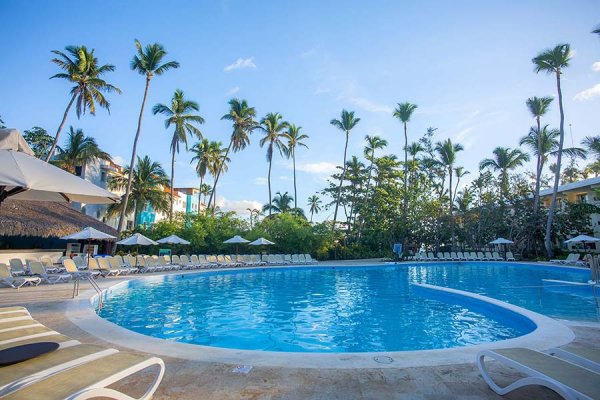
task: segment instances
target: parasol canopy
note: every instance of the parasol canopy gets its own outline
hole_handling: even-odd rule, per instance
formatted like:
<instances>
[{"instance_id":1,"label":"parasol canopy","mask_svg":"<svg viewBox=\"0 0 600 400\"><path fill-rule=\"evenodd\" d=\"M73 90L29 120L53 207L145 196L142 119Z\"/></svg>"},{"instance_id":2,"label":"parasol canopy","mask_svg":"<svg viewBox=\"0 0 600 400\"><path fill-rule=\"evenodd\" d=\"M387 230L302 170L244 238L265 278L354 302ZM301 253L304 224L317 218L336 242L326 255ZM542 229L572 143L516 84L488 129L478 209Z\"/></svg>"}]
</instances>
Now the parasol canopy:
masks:
<instances>
[{"instance_id":1,"label":"parasol canopy","mask_svg":"<svg viewBox=\"0 0 600 400\"><path fill-rule=\"evenodd\" d=\"M514 242L510 240L503 238L500 237L489 243L490 244L513 244Z\"/></svg>"},{"instance_id":2,"label":"parasol canopy","mask_svg":"<svg viewBox=\"0 0 600 400\"><path fill-rule=\"evenodd\" d=\"M117 243L115 244L128 246L139 245L145 246L146 245L157 245L158 243L154 241L139 233L136 233L131 236L120 241L116 242Z\"/></svg>"},{"instance_id":3,"label":"parasol canopy","mask_svg":"<svg viewBox=\"0 0 600 400\"><path fill-rule=\"evenodd\" d=\"M116 239L116 237L105 233L95 229L91 227L87 227L80 231L66 236L61 237L61 239L66 240L109 240Z\"/></svg>"},{"instance_id":4,"label":"parasol canopy","mask_svg":"<svg viewBox=\"0 0 600 400\"><path fill-rule=\"evenodd\" d=\"M181 244L188 245L191 243L190 242L177 236L173 234L167 237L160 239L156 241L157 243L166 244Z\"/></svg>"},{"instance_id":5,"label":"parasol canopy","mask_svg":"<svg viewBox=\"0 0 600 400\"><path fill-rule=\"evenodd\" d=\"M253 246L266 245L272 245L276 243L270 241L262 237L248 244Z\"/></svg>"},{"instance_id":6,"label":"parasol canopy","mask_svg":"<svg viewBox=\"0 0 600 400\"><path fill-rule=\"evenodd\" d=\"M238 235L235 236L223 242L225 244L236 244L249 243L250 241Z\"/></svg>"},{"instance_id":7,"label":"parasol canopy","mask_svg":"<svg viewBox=\"0 0 600 400\"><path fill-rule=\"evenodd\" d=\"M119 200L118 196L55 166L36 158L27 143L16 129L0 129L0 204L7 198L16 200L37 201L71 202L103 204L115 203Z\"/></svg>"},{"instance_id":8,"label":"parasol canopy","mask_svg":"<svg viewBox=\"0 0 600 400\"><path fill-rule=\"evenodd\" d=\"M586 235L580 235L573 238L566 240L565 243L576 243L595 242L600 242L600 238L598 238Z\"/></svg>"}]
</instances>

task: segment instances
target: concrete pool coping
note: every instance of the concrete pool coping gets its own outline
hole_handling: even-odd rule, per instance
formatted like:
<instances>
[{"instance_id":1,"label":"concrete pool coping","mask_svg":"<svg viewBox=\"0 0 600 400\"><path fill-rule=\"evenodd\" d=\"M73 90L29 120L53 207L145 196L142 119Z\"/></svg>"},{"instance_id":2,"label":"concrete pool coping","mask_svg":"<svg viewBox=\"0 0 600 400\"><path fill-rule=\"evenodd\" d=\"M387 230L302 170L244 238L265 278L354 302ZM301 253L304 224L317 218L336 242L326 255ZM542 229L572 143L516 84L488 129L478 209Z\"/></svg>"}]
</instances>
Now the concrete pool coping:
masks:
<instances>
[{"instance_id":1,"label":"concrete pool coping","mask_svg":"<svg viewBox=\"0 0 600 400\"><path fill-rule=\"evenodd\" d=\"M81 296L68 304L66 314L68 319L83 330L103 340L124 347L144 352L148 352L163 356L195 361L271 367L320 368L352 369L361 368L394 368L421 367L467 363L473 362L478 352L485 349L493 349L511 347L525 347L536 350L543 350L564 345L571 342L575 337L571 329L564 324L554 319L514 305L473 293L438 286L423 284L413 284L423 288L460 295L517 313L532 321L537 327L533 332L507 340L443 349L383 352L341 353L318 353L262 351L230 349L175 342L144 335L126 329L100 317L96 314L92 301L98 294L92 289L83 292ZM130 281L152 278L156 279L155 275L122 281L102 291L110 291L122 285L128 285ZM187 271L179 274L198 274L215 271L206 269L205 271ZM237 268L234 270L261 270L265 268ZM266 267L267 271L278 267ZM319 267L335 267L320 265ZM301 266L309 268L316 266Z\"/></svg>"}]
</instances>

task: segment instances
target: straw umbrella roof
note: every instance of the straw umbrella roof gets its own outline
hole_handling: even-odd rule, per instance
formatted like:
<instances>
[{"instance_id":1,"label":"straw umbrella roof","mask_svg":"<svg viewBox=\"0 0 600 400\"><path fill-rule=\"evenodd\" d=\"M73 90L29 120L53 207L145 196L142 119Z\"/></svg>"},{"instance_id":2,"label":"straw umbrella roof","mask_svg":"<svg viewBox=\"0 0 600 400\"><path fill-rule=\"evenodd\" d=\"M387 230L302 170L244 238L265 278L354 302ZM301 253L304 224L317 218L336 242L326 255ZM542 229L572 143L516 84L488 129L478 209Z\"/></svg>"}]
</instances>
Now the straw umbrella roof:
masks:
<instances>
[{"instance_id":1,"label":"straw umbrella roof","mask_svg":"<svg viewBox=\"0 0 600 400\"><path fill-rule=\"evenodd\" d=\"M0 236L20 236L48 238L65 236L89 226L113 236L117 236L116 230L90 216L84 214L64 203L48 202L33 202L9 200L5 200L0 208Z\"/></svg>"}]
</instances>

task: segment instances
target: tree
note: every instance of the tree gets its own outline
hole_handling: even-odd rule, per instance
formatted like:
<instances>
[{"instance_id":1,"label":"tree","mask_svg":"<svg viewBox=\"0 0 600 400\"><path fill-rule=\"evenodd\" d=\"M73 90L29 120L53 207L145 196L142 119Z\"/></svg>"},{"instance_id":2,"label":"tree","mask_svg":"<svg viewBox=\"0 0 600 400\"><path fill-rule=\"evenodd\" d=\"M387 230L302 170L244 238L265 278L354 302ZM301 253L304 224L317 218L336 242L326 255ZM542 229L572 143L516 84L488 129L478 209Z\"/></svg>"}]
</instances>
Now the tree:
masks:
<instances>
[{"instance_id":1,"label":"tree","mask_svg":"<svg viewBox=\"0 0 600 400\"><path fill-rule=\"evenodd\" d=\"M111 190L123 190L127 185L129 181L129 176L133 176L132 190L130 193L131 202L125 202L123 198L121 202L110 205L108 209L108 215L114 215L121 214L121 209L126 206L126 215L133 212L134 216L134 227L137 226L139 214L146 205L149 205L153 210L165 212L169 210L169 201L168 196L164 189L165 186L169 185L169 179L160 163L152 161L147 155L142 158L138 157L136 166L130 175L130 167L126 166L122 172L113 174L108 178L108 188Z\"/></svg>"},{"instance_id":2,"label":"tree","mask_svg":"<svg viewBox=\"0 0 600 400\"><path fill-rule=\"evenodd\" d=\"M200 192L203 197L204 201L202 202L201 200L201 204L206 202L206 199L213 189L214 188L210 185L205 183L204 182L200 188Z\"/></svg>"},{"instance_id":3,"label":"tree","mask_svg":"<svg viewBox=\"0 0 600 400\"><path fill-rule=\"evenodd\" d=\"M209 172L213 177L214 183L212 189L210 193L215 199L215 205L216 203L216 194L217 182L216 178L218 173L226 173L231 159L226 155L227 149L222 146L221 142L211 142L210 153L210 160L207 166ZM210 204L210 199L207 206L207 208Z\"/></svg>"},{"instance_id":4,"label":"tree","mask_svg":"<svg viewBox=\"0 0 600 400\"><path fill-rule=\"evenodd\" d=\"M171 69L179 68L179 63L175 61L171 61L163 63L163 59L167 53L162 45L156 43L147 45L144 49L139 41L135 38L136 53L130 63L130 68L146 78L145 88L139 115L136 133L134 139L130 165L134 164L137 154L137 146L139 138L141 132L142 120L151 80L154 75L159 76ZM129 199L133 179L133 175L129 175L124 200L126 204ZM119 218L118 231L120 235L123 228L127 204L122 209L122 213Z\"/></svg>"},{"instance_id":5,"label":"tree","mask_svg":"<svg viewBox=\"0 0 600 400\"><path fill-rule=\"evenodd\" d=\"M595 156L596 160L596 161L600 161L600 136L588 136L582 141L582 145L583 145Z\"/></svg>"},{"instance_id":6,"label":"tree","mask_svg":"<svg viewBox=\"0 0 600 400\"><path fill-rule=\"evenodd\" d=\"M253 228L253 224L255 219L257 220L259 215L260 215L260 211L259 209L251 208L246 208L247 212L248 210L250 215L249 217L250 225L250 230L254 229Z\"/></svg>"},{"instance_id":7,"label":"tree","mask_svg":"<svg viewBox=\"0 0 600 400\"><path fill-rule=\"evenodd\" d=\"M592 33L600 35L600 25L598 25L592 32Z\"/></svg>"},{"instance_id":8,"label":"tree","mask_svg":"<svg viewBox=\"0 0 600 400\"><path fill-rule=\"evenodd\" d=\"M221 120L225 120L232 121L233 130L229 145L222 159L227 158L231 149L235 152L243 150L250 142L249 135L258 127L258 123L254 119L256 116L256 111L253 107L249 107L247 101L233 98L228 102L230 109L228 113L222 116ZM216 187L225 162L222 162L215 179L214 186ZM211 201L214 197L214 190L210 197L208 205L210 207ZM213 202L213 208L216 203L216 197Z\"/></svg>"},{"instance_id":9,"label":"tree","mask_svg":"<svg viewBox=\"0 0 600 400\"><path fill-rule=\"evenodd\" d=\"M287 158L291 157L293 161L293 170L294 192L294 200L295 204L294 207L297 208L297 196L296 173L296 148L300 146L308 149L308 146L301 141L309 138L309 135L299 133L303 127L297 126L294 124L290 124L287 131L282 135L287 139L286 154Z\"/></svg>"},{"instance_id":10,"label":"tree","mask_svg":"<svg viewBox=\"0 0 600 400\"><path fill-rule=\"evenodd\" d=\"M198 213L200 213L200 206L202 203L201 198L203 194L202 188L204 184L203 181L208 170L212 175L216 174L215 166L219 165L222 155L221 142L210 141L207 139L203 139L202 141L195 144L190 150L194 155L190 163L196 163L196 172L200 178L199 193L199 204Z\"/></svg>"},{"instance_id":11,"label":"tree","mask_svg":"<svg viewBox=\"0 0 600 400\"><path fill-rule=\"evenodd\" d=\"M501 190L502 198L505 199L508 193L508 186L509 172L518 167L523 165L523 163L529 161L529 155L518 149L512 149L504 147L498 147L493 150L494 158L488 158L481 161L479 166L481 171L486 168L490 168L495 171L499 171L499 177L501 184Z\"/></svg>"},{"instance_id":12,"label":"tree","mask_svg":"<svg viewBox=\"0 0 600 400\"><path fill-rule=\"evenodd\" d=\"M4 124L4 122L1 117L0 115L0 129L4 129L7 127Z\"/></svg>"},{"instance_id":13,"label":"tree","mask_svg":"<svg viewBox=\"0 0 600 400\"><path fill-rule=\"evenodd\" d=\"M347 152L349 137L351 130L357 125L361 118L355 118L353 110L352 112L342 110L340 120L336 119L331 119L330 124L341 130L345 132L345 143L343 160L342 169L343 169L339 184L336 198L336 202L333 219L332 230L335 230L335 227L337 219L337 215L340 201L342 185L345 178L346 172L346 166Z\"/></svg>"},{"instance_id":14,"label":"tree","mask_svg":"<svg viewBox=\"0 0 600 400\"><path fill-rule=\"evenodd\" d=\"M204 123L204 119L200 116L193 113L195 111L199 111L199 106L197 102L185 99L183 91L177 89L174 94L171 101L171 107L160 103L155 105L152 110L154 115L161 114L166 116L165 127L167 130L172 124L174 127L174 132L171 140L170 151L172 155L171 170L170 197L170 209L169 218L172 222L173 215L175 156L179 151L180 143L184 144L187 151L188 148L188 134L202 139L202 134L195 124L200 124Z\"/></svg>"},{"instance_id":15,"label":"tree","mask_svg":"<svg viewBox=\"0 0 600 400\"><path fill-rule=\"evenodd\" d=\"M408 146L407 125L413 113L417 109L418 105L406 102L404 103L398 103L397 107L394 111L393 116L399 119L403 123L405 143L404 148L404 190L405 196L403 204L404 214L406 215L408 203L408 197L406 196L408 185Z\"/></svg>"},{"instance_id":16,"label":"tree","mask_svg":"<svg viewBox=\"0 0 600 400\"><path fill-rule=\"evenodd\" d=\"M545 236L545 244L548 257L551 258L553 253L551 238L552 221L556 205L556 200L560 177L560 173L562 158L562 152L564 141L564 114L561 85L561 75L564 68L568 67L571 56L569 44L560 44L551 49L545 50L532 59L535 66L535 73L544 72L555 75L559 106L560 118L559 133L560 131L559 146L557 160L557 170L554 183L550 207L547 220Z\"/></svg>"},{"instance_id":17,"label":"tree","mask_svg":"<svg viewBox=\"0 0 600 400\"><path fill-rule=\"evenodd\" d=\"M465 167L460 166L455 168L455 175L457 179L454 189L454 197L452 198L452 202L454 202L458 191L458 187L462 178L471 173L463 168Z\"/></svg>"},{"instance_id":18,"label":"tree","mask_svg":"<svg viewBox=\"0 0 600 400\"><path fill-rule=\"evenodd\" d=\"M268 183L269 205L268 211L270 217L273 206L271 207L272 203L271 194L271 174L273 154L274 149L278 150L280 155L284 154L285 145L282 140L284 136L283 130L289 126L288 122L282 120L281 114L277 113L269 113L261 120L259 128L265 132L265 136L260 141L260 145L262 148L266 144L268 144L267 148L266 159L269 164L268 175Z\"/></svg>"},{"instance_id":19,"label":"tree","mask_svg":"<svg viewBox=\"0 0 600 400\"><path fill-rule=\"evenodd\" d=\"M363 153L365 157L370 163L368 170L368 178L366 187L367 193L370 191L370 186L375 155L376 150L385 148L389 144L386 140L376 135L374 136L366 135L365 140L367 144L364 149Z\"/></svg>"},{"instance_id":20,"label":"tree","mask_svg":"<svg viewBox=\"0 0 600 400\"><path fill-rule=\"evenodd\" d=\"M274 197L269 203L263 206L263 212L269 211L269 216L271 216L271 212L282 213L286 213L292 211L291 203L294 201L294 197L289 196L288 192L281 193L277 192Z\"/></svg>"},{"instance_id":21,"label":"tree","mask_svg":"<svg viewBox=\"0 0 600 400\"><path fill-rule=\"evenodd\" d=\"M449 138L446 141L437 143L435 147L440 159L441 164L447 168L449 180L449 202L448 211L451 227L451 239L452 249L455 249L455 232L453 212L452 177L456 160L456 156L458 152L463 150L465 148L460 144L454 144Z\"/></svg>"},{"instance_id":22,"label":"tree","mask_svg":"<svg viewBox=\"0 0 600 400\"><path fill-rule=\"evenodd\" d=\"M74 130L73 127L70 127L66 143L60 150L57 157L56 164L61 168L75 175L77 166L82 167L82 177L87 164L98 159L103 160L111 161L110 155L99 148L94 138L90 137L86 137L81 129Z\"/></svg>"},{"instance_id":23,"label":"tree","mask_svg":"<svg viewBox=\"0 0 600 400\"><path fill-rule=\"evenodd\" d=\"M90 115L95 115L96 109L96 104L110 112L110 104L103 93L116 92L120 94L121 90L115 86L105 81L100 77L108 72L113 72L116 68L111 64L102 65L98 65L98 60L94 55L94 49L89 50L84 46L66 46L66 53L56 50L51 51L58 56L50 61L59 66L64 72L53 75L50 79L58 78L63 79L74 84L70 92L71 98L65 110L63 117L55 135L54 141L46 157L46 163L50 160L53 155L61 133L71 107L76 99L76 113L78 118L89 110Z\"/></svg>"},{"instance_id":24,"label":"tree","mask_svg":"<svg viewBox=\"0 0 600 400\"><path fill-rule=\"evenodd\" d=\"M313 216L314 214L318 214L321 210L321 205L322 203L319 197L315 194L308 198L308 205L311 216L310 222L312 223L313 221Z\"/></svg>"},{"instance_id":25,"label":"tree","mask_svg":"<svg viewBox=\"0 0 600 400\"><path fill-rule=\"evenodd\" d=\"M546 114L553 99L552 97L534 97L527 99L526 104L532 116L536 119L537 131L541 132L541 117ZM533 209L535 214L539 208L540 179L542 172L542 165L541 158L542 150L541 135L538 135L538 142L537 144L538 148L536 154L537 158L536 169L536 183L534 195L534 205Z\"/></svg>"},{"instance_id":26,"label":"tree","mask_svg":"<svg viewBox=\"0 0 600 400\"><path fill-rule=\"evenodd\" d=\"M54 138L48 134L46 130L38 126L34 126L29 130L25 130L23 136L26 141L32 149L34 153L37 158L41 158L45 156L53 142ZM57 146L60 149L61 148Z\"/></svg>"}]
</instances>

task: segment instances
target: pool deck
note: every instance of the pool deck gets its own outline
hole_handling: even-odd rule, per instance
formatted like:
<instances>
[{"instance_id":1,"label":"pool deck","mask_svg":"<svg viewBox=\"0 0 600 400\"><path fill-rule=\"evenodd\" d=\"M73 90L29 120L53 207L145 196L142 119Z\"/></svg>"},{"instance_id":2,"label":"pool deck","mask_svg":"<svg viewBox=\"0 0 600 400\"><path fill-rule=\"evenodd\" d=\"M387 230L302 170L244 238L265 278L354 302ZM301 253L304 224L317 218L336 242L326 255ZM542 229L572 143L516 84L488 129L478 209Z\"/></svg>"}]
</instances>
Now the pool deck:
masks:
<instances>
[{"instance_id":1,"label":"pool deck","mask_svg":"<svg viewBox=\"0 0 600 400\"><path fill-rule=\"evenodd\" d=\"M323 368L296 368L292 360L284 367L254 366L248 374L232 372L236 365L217 362L206 362L160 355L167 367L164 379L153 399L388 399L519 399L523 398L556 399L561 398L550 390L534 387L520 389L508 396L501 397L491 391L480 376L474 361L469 363L423 367L401 368L365 368L345 369ZM130 348L106 341L82 329L66 315L76 302L71 299L73 284L60 284L16 289L0 288L0 306L25 305L34 317L42 323L62 333L86 343L93 343L131 351ZM600 348L600 323L567 323L575 334L574 345ZM114 386L133 394L150 380L150 375L139 374ZM509 382L519 376L512 371L491 364L492 375L501 382ZM122 281L136 279L135 275L122 278L111 278L97 280L103 289ZM321 263L320 265L362 265L379 260L356 260ZM89 283L82 283L82 291L89 290Z\"/></svg>"}]
</instances>

